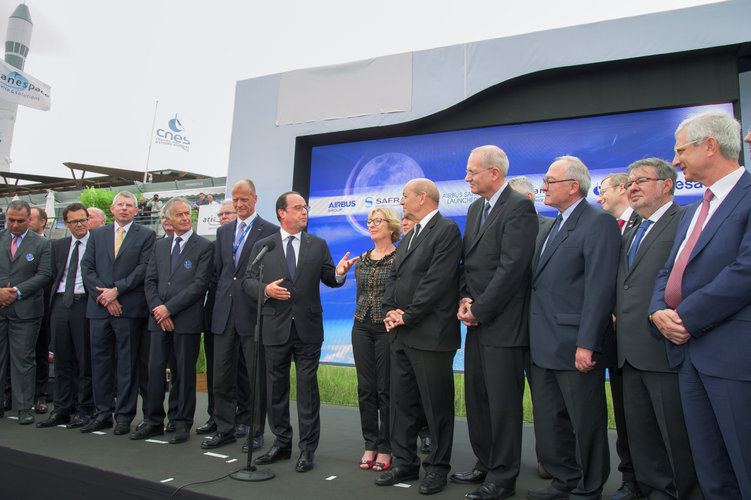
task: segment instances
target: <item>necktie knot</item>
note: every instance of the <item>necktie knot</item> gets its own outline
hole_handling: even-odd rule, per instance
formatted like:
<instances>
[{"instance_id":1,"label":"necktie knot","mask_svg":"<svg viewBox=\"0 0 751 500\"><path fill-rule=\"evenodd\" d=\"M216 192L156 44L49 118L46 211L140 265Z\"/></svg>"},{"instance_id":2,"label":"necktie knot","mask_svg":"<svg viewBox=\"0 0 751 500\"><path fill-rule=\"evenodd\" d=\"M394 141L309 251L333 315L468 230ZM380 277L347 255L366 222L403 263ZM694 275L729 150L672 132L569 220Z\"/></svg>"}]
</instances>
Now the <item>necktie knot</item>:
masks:
<instances>
[{"instance_id":1,"label":"necktie knot","mask_svg":"<svg viewBox=\"0 0 751 500\"><path fill-rule=\"evenodd\" d=\"M703 198L704 201L709 202L714 198L714 195L712 191L709 188L705 190L705 192Z\"/></svg>"}]
</instances>

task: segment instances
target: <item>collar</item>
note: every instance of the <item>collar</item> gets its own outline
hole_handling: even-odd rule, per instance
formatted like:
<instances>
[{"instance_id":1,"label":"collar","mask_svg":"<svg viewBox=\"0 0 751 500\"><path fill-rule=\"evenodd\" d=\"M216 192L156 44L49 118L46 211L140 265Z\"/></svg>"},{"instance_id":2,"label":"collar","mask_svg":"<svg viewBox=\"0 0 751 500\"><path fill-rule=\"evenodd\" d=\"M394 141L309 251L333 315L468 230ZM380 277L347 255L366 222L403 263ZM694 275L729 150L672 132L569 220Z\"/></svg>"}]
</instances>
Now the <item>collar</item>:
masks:
<instances>
[{"instance_id":1,"label":"collar","mask_svg":"<svg viewBox=\"0 0 751 500\"><path fill-rule=\"evenodd\" d=\"M562 212L560 214L562 219L561 226L563 226L563 225L572 213L576 208L584 199L584 197L580 198Z\"/></svg>"},{"instance_id":2,"label":"collar","mask_svg":"<svg viewBox=\"0 0 751 500\"><path fill-rule=\"evenodd\" d=\"M634 211L632 207L628 206L626 209L618 218L619 220L623 220L627 222L628 222L632 215Z\"/></svg>"},{"instance_id":3,"label":"collar","mask_svg":"<svg viewBox=\"0 0 751 500\"><path fill-rule=\"evenodd\" d=\"M289 233L284 230L284 229L280 228L280 233L282 241L283 243L290 235L296 236L297 241L301 241L301 236L300 236L302 232L294 233Z\"/></svg>"},{"instance_id":4,"label":"collar","mask_svg":"<svg viewBox=\"0 0 751 500\"><path fill-rule=\"evenodd\" d=\"M739 168L720 179L711 186L710 187L715 199L719 202L722 202L739 180L745 171L745 167L739 167Z\"/></svg>"},{"instance_id":5,"label":"collar","mask_svg":"<svg viewBox=\"0 0 751 500\"><path fill-rule=\"evenodd\" d=\"M494 207L498 200L500 196L508 184L508 182L504 182L502 186L486 201L490 203L491 208Z\"/></svg>"},{"instance_id":6,"label":"collar","mask_svg":"<svg viewBox=\"0 0 751 500\"><path fill-rule=\"evenodd\" d=\"M436 207L436 209L432 211L427 214L419 221L416 223L421 225L421 230L425 228L428 222L432 219L434 215L438 213L438 209Z\"/></svg>"},{"instance_id":7,"label":"collar","mask_svg":"<svg viewBox=\"0 0 751 500\"><path fill-rule=\"evenodd\" d=\"M118 222L115 221L113 224L114 226L114 231L116 235L119 227L122 227L125 231L125 235L129 231L134 221L132 221L124 226L120 226Z\"/></svg>"},{"instance_id":8,"label":"collar","mask_svg":"<svg viewBox=\"0 0 751 500\"><path fill-rule=\"evenodd\" d=\"M179 236L182 240L181 239L182 243L183 243L187 242L190 238L192 236L193 232L192 227L191 229L182 235ZM172 239L174 245L174 241L178 236L175 232Z\"/></svg>"},{"instance_id":9,"label":"collar","mask_svg":"<svg viewBox=\"0 0 751 500\"><path fill-rule=\"evenodd\" d=\"M673 203L672 197L669 201L655 211L648 219L653 222L657 222L667 211Z\"/></svg>"}]
</instances>

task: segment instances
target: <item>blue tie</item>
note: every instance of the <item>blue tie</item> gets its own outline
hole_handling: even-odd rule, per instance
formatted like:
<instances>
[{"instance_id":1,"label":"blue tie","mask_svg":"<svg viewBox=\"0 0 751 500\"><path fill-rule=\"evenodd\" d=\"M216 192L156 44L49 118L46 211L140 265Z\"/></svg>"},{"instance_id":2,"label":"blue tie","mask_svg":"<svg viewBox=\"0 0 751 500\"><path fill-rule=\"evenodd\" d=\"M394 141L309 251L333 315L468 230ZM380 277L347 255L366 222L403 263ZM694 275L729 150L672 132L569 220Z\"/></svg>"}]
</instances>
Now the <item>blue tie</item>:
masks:
<instances>
[{"instance_id":1,"label":"blue tie","mask_svg":"<svg viewBox=\"0 0 751 500\"><path fill-rule=\"evenodd\" d=\"M482 227L489 214L491 207L490 202L486 200L482 214L480 223L480 227Z\"/></svg>"},{"instance_id":2,"label":"blue tie","mask_svg":"<svg viewBox=\"0 0 751 500\"><path fill-rule=\"evenodd\" d=\"M180 255L180 243L183 239L179 236L175 238L175 243L172 251L171 258L171 271L174 269L178 262Z\"/></svg>"},{"instance_id":3,"label":"blue tie","mask_svg":"<svg viewBox=\"0 0 751 500\"><path fill-rule=\"evenodd\" d=\"M295 251L292 243L296 236L290 235L288 239L286 250L286 257L287 263L291 278L294 279L295 275L296 267Z\"/></svg>"},{"instance_id":4,"label":"blue tie","mask_svg":"<svg viewBox=\"0 0 751 500\"><path fill-rule=\"evenodd\" d=\"M628 267L630 268L637 252L639 246L647 230L652 223L654 222L646 218L639 226L636 233L628 255Z\"/></svg>"}]
</instances>

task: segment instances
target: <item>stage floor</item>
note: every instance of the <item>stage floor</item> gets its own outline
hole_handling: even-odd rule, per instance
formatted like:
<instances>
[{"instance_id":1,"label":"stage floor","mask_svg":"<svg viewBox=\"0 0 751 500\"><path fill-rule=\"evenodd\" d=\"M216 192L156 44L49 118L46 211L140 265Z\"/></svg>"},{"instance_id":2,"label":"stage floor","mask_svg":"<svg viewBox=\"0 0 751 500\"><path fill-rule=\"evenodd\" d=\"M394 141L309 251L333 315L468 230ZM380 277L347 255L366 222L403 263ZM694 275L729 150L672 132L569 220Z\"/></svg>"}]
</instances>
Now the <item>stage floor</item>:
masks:
<instances>
[{"instance_id":1,"label":"stage floor","mask_svg":"<svg viewBox=\"0 0 751 500\"><path fill-rule=\"evenodd\" d=\"M132 441L126 436L114 436L111 431L98 435L60 428L37 429L34 425L21 427L14 418L16 412L10 411L0 421L0 446L24 452L91 467L177 488L188 483L221 478L244 465L247 457L241 450L243 440L211 451L220 456L209 455L199 447L203 437L192 433L189 442L178 445L167 444L170 435L159 436L156 442ZM376 487L373 482L377 473L371 470L361 471L357 465L363 450L358 408L324 405L321 410L321 441L315 456L315 469L306 473L296 473L294 468L298 453L295 448L292 459L268 466L277 476L267 482L245 483L225 477L214 482L189 486L187 490L220 497L281 499L294 498L349 499L418 498L419 481L413 482L410 487ZM521 472L518 478L515 498L525 498L528 489L545 486L547 482L537 477L532 424L525 424L523 431L523 452ZM468 440L466 419L457 417L452 458L452 471L469 470L475 463ZM615 446L615 432L610 430L611 474L602 498L609 499L621 483ZM45 467L40 467L37 473L40 483L51 497L63 497L53 478L45 475ZM435 497L461 499L471 487L449 483L448 487ZM206 394L198 393L196 424L201 425L206 419ZM0 470L0 496L9 499L3 492L3 485L13 481L8 470ZM267 430L265 436L266 442L262 454L271 444L274 436ZM107 492L102 490L98 496L73 495L78 498L107 498ZM292 421L296 432L296 415L293 401L292 406ZM37 422L47 417L36 415ZM132 425L140 422L140 414Z\"/></svg>"}]
</instances>

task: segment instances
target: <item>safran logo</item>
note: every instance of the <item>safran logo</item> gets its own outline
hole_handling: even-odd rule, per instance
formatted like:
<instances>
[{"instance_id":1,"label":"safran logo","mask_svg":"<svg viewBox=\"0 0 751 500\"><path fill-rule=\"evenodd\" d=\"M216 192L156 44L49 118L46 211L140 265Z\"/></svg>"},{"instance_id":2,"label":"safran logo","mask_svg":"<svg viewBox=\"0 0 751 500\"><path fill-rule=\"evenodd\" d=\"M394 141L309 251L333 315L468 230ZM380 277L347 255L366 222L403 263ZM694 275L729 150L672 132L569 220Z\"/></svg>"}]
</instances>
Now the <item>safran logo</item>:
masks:
<instances>
[{"instance_id":1,"label":"safran logo","mask_svg":"<svg viewBox=\"0 0 751 500\"><path fill-rule=\"evenodd\" d=\"M187 152L189 151L190 141L184 132L184 127L176 114L174 118L170 119L167 124L167 128L158 128L156 131L155 143L158 144L177 147Z\"/></svg>"}]
</instances>

